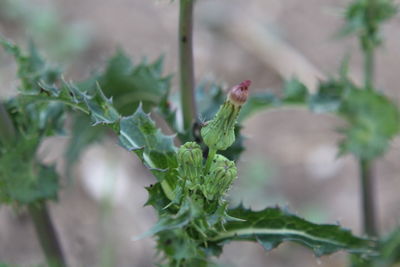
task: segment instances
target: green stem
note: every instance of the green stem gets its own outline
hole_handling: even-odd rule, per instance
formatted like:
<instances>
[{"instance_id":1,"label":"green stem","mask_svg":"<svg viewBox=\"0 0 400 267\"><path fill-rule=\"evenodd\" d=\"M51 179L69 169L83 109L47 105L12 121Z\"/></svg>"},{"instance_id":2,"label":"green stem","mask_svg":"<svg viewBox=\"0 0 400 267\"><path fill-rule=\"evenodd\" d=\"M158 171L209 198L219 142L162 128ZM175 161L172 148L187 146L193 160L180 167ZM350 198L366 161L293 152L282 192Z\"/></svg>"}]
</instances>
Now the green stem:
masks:
<instances>
[{"instance_id":1,"label":"green stem","mask_svg":"<svg viewBox=\"0 0 400 267\"><path fill-rule=\"evenodd\" d=\"M63 267L67 266L62 252L60 244L57 238L57 235L53 225L46 205L44 202L37 203L28 205L28 209L33 221L35 229L39 239L42 248L45 254L49 266L54 267Z\"/></svg>"},{"instance_id":2,"label":"green stem","mask_svg":"<svg viewBox=\"0 0 400 267\"><path fill-rule=\"evenodd\" d=\"M168 182L165 179L161 181L161 186L165 194L169 200L174 201L176 196L175 195L175 194Z\"/></svg>"},{"instance_id":3,"label":"green stem","mask_svg":"<svg viewBox=\"0 0 400 267\"><path fill-rule=\"evenodd\" d=\"M211 165L213 159L217 151L218 150L212 149L210 149L207 157L205 168L205 174L207 174L209 172Z\"/></svg>"},{"instance_id":4,"label":"green stem","mask_svg":"<svg viewBox=\"0 0 400 267\"><path fill-rule=\"evenodd\" d=\"M359 162L360 174L360 178L362 194L361 199L362 203L363 219L363 225L364 233L372 237L378 237L375 197L374 190L374 180L375 180L373 168L373 161L359 158ZM364 84L365 90L374 90L374 66L375 62L374 57L375 48L371 40L368 39L364 41L367 45L363 47L364 61ZM373 16L374 11L373 8L374 0L370 0L370 8L367 16Z\"/></svg>"},{"instance_id":5,"label":"green stem","mask_svg":"<svg viewBox=\"0 0 400 267\"><path fill-rule=\"evenodd\" d=\"M46 206L44 202L33 204L28 205L28 209L34 223L35 228L41 245L44 252L46 256L49 266L54 267L62 267L66 266L64 258L53 226ZM11 119L8 113L2 103L0 103L0 140L6 144L10 144L16 140L16 131Z\"/></svg>"},{"instance_id":6,"label":"green stem","mask_svg":"<svg viewBox=\"0 0 400 267\"><path fill-rule=\"evenodd\" d=\"M375 197L374 190L374 179L372 162L364 159L359 159L360 169L361 186L362 194L362 201L363 219L363 223L364 231L368 236L373 237L377 237L378 235L377 225L376 218Z\"/></svg>"},{"instance_id":7,"label":"green stem","mask_svg":"<svg viewBox=\"0 0 400 267\"><path fill-rule=\"evenodd\" d=\"M185 131L189 129L196 118L196 106L194 92L194 73L193 50L193 14L194 0L180 0L179 29L179 62L180 82L181 104L182 108L183 128Z\"/></svg>"},{"instance_id":8,"label":"green stem","mask_svg":"<svg viewBox=\"0 0 400 267\"><path fill-rule=\"evenodd\" d=\"M5 144L10 144L14 142L15 141L16 133L14 126L8 113L2 103L0 103L0 141L1 141Z\"/></svg>"},{"instance_id":9,"label":"green stem","mask_svg":"<svg viewBox=\"0 0 400 267\"><path fill-rule=\"evenodd\" d=\"M373 84L374 76L374 49L370 47L364 50L364 83L365 89L370 90L374 90Z\"/></svg>"}]
</instances>

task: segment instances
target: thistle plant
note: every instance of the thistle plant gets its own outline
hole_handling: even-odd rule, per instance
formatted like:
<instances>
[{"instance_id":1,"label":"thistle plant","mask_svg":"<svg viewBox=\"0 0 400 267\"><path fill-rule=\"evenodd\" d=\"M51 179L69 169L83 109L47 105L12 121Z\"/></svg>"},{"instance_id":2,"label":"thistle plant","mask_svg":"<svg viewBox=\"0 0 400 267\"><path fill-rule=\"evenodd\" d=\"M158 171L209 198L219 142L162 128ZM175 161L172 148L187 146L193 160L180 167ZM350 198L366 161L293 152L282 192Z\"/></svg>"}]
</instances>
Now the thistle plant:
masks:
<instances>
[{"instance_id":1,"label":"thistle plant","mask_svg":"<svg viewBox=\"0 0 400 267\"><path fill-rule=\"evenodd\" d=\"M0 198L0 203L30 209L49 266L67 266L48 213L36 211L46 211L46 202L57 198L59 179L52 167L41 164L34 156L42 138L64 132L63 120L67 113L87 119L86 127L78 126L79 134L72 135L76 142L80 136L91 136L78 148L72 143L71 154L76 155L95 138L91 127L101 125L115 133L121 146L137 155L157 181L146 189L150 195L146 204L153 207L158 216L158 221L149 231L138 237L152 236L157 240L158 262L160 266L213 266L212 260L221 254L225 244L234 241L255 241L268 251L287 241L296 242L309 248L318 256L344 250L359 257L360 262L369 264L380 253L396 261L393 252L400 242L397 234L378 245L374 240L354 236L351 232L336 224L314 224L279 207L268 207L257 212L241 205L233 208L229 202L229 189L236 179L247 179L238 175L237 159L242 149L228 151L242 140L239 123L261 108L278 108L283 105L303 104L316 112L333 112L350 123L341 131L345 136L340 146L342 154L351 153L369 166L372 160L382 155L388 147L390 141L399 131L399 111L396 105L383 94L373 91L371 75L366 75L365 91L349 80L345 63L339 78L321 82L319 90L316 94L309 94L306 87L296 79L286 82L282 98L265 94L249 94L251 82L247 80L232 87L227 94L216 85L216 93L203 96L207 106L197 110L195 98L194 65L192 54L192 20L195 0L180 0L180 16L179 39L180 68L181 114L170 106L170 77L162 76L162 58L150 64L145 62L135 65L120 51L111 59L103 72L97 73L83 81L66 81L59 70L43 61L32 44L28 54L11 42L0 37L0 44L16 59L20 81L19 95L0 106ZM366 69L371 70L373 47L377 46L378 25L393 14L386 0L357 0L348 13L349 20L360 37L366 52ZM174 132L173 136L164 135L147 111L161 116ZM201 126L200 135L196 133L199 118L209 114L211 110L217 110L211 119ZM366 233L372 236L375 228L366 224ZM376 13L370 11L377 6L380 11Z\"/></svg>"}]
</instances>

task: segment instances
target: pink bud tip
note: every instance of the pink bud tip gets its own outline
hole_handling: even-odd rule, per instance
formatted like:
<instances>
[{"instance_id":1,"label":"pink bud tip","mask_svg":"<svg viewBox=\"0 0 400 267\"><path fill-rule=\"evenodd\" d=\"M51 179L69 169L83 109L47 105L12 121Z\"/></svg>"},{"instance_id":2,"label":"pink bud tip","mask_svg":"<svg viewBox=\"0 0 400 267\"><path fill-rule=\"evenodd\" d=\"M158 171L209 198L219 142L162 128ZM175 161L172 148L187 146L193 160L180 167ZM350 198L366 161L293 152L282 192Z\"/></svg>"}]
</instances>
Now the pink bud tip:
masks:
<instances>
[{"instance_id":1,"label":"pink bud tip","mask_svg":"<svg viewBox=\"0 0 400 267\"><path fill-rule=\"evenodd\" d=\"M249 80L245 80L239 84L231 88L231 89L229 92L228 99L238 106L243 105L246 101L248 97L248 89L251 84L251 81Z\"/></svg>"}]
</instances>

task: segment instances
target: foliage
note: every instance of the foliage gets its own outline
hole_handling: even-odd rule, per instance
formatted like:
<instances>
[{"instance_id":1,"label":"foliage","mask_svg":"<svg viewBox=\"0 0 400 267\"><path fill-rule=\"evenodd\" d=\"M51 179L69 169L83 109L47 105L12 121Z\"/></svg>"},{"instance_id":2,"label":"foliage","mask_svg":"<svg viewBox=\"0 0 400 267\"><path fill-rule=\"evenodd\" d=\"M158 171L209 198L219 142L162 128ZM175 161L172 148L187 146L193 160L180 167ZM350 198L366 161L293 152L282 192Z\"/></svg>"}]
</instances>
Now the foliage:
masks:
<instances>
[{"instance_id":1,"label":"foliage","mask_svg":"<svg viewBox=\"0 0 400 267\"><path fill-rule=\"evenodd\" d=\"M400 131L400 111L394 102L379 92L368 90L363 90L347 80L339 79L332 79L325 82L321 82L317 93L310 95L299 81L293 80L286 83L284 94L282 98L266 93L250 97L249 102L244 110L244 115L240 119L244 119L256 111L264 109L295 105L301 107L309 107L311 111L318 113L332 113L336 114L348 122L348 125L340 130L346 137L340 142L341 154L350 153L360 158L367 159L373 159L379 157L388 149L390 142Z\"/></svg>"},{"instance_id":2,"label":"foliage","mask_svg":"<svg viewBox=\"0 0 400 267\"><path fill-rule=\"evenodd\" d=\"M359 36L361 47L366 50L379 46L381 43L380 28L381 24L393 17L397 12L397 7L392 0L356 0L350 4L345 13L346 23L342 30L342 35L347 35L353 33L357 34Z\"/></svg>"},{"instance_id":3,"label":"foliage","mask_svg":"<svg viewBox=\"0 0 400 267\"><path fill-rule=\"evenodd\" d=\"M36 151L40 143L44 137L61 133L64 119L64 106L62 103L48 102L33 102L27 101L21 97L17 97L8 101L5 106L6 110L11 118L12 124L16 131L16 135L13 141L9 143L2 142L2 146L0 150L0 203L21 204L28 204L49 199L56 199L58 190L58 176L53 167L41 164L35 157ZM32 43L30 46L30 55L23 55L19 48L0 39L0 43L15 57L19 65L18 73L21 83L19 89L27 95L44 91L38 83L54 84L60 77L60 72L56 69L49 67L38 55Z\"/></svg>"},{"instance_id":4,"label":"foliage","mask_svg":"<svg viewBox=\"0 0 400 267\"><path fill-rule=\"evenodd\" d=\"M337 226L312 224L293 215L289 215L278 209L268 208L260 213L245 210L241 208L230 210L224 196L230 184L236 176L236 168L234 163L221 156L209 155L207 161L211 162L210 168L201 162L201 174L196 178L200 183L191 185L180 170L183 166L183 162L177 159L177 149L174 144L173 137L164 135L157 127L148 114L145 113L140 104L132 115L124 116L115 108L112 100L106 97L99 84L88 87L83 83L61 82L59 86L40 79L45 75L31 80L41 87L30 86L22 91L21 101L29 101L32 105L55 104L66 105L89 116L93 124L107 126L117 133L122 146L138 155L145 165L152 171L158 182L148 189L150 195L147 204L152 205L159 212L159 221L146 235L157 235L159 249L164 251L165 261L171 265L190 266L194 264L209 264L208 256L219 255L222 249L221 244L231 240L250 239L259 241L266 238L272 230L281 234L274 235L274 246L285 240L294 240L312 248L319 255L344 249L352 253L370 254L372 247L370 241L352 236L350 232ZM297 103L304 93L304 88L293 82L287 93L287 102ZM226 185L214 187L213 183L230 177ZM248 234L244 236L229 235L239 227L241 232ZM14 51L19 51L16 46L6 43L6 47ZM235 117L223 116L219 119L237 120ZM263 231L257 234L253 231L255 226ZM27 58L17 52L17 58ZM38 64L39 70L43 69L43 64Z\"/></svg>"},{"instance_id":5,"label":"foliage","mask_svg":"<svg viewBox=\"0 0 400 267\"><path fill-rule=\"evenodd\" d=\"M333 253L338 250L343 249L355 253L364 253L368 254L373 252L373 243L367 240L356 238L348 231L342 229L337 225L319 225L311 223L278 207L265 209L260 211L253 211L245 208L241 205L229 211L230 215L236 218L240 218L242 221L232 221L225 224L226 232L220 232L213 240L224 243L231 240L244 240L255 241L261 244L266 250L270 250L276 247L283 241L292 241L300 243L311 248L317 256Z\"/></svg>"},{"instance_id":6,"label":"foliage","mask_svg":"<svg viewBox=\"0 0 400 267\"><path fill-rule=\"evenodd\" d=\"M148 111L153 107L159 105L162 99L166 98L169 93L170 85L170 77L162 77L163 61L162 56L154 62L149 64L145 61L137 65L133 65L130 59L126 55L120 48L109 61L104 71L94 75L88 80L79 84L79 86L86 89L96 87L98 83L103 90L104 94L110 97L112 96L115 107L122 115L128 115L132 110L136 109L141 101L144 110Z\"/></svg>"}]
</instances>

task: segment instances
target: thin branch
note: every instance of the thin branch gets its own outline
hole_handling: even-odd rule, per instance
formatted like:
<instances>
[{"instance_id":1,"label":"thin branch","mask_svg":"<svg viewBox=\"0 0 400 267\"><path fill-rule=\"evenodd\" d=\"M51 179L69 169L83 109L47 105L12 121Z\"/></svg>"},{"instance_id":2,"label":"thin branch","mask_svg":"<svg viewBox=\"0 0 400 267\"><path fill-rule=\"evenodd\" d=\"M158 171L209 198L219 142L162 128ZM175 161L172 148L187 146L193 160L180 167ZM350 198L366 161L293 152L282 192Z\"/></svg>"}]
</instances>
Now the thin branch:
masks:
<instances>
[{"instance_id":1,"label":"thin branch","mask_svg":"<svg viewBox=\"0 0 400 267\"><path fill-rule=\"evenodd\" d=\"M179 61L180 83L181 100L183 124L183 128L185 131L189 129L194 121L196 120L197 116L196 106L194 92L194 88L195 84L194 79L193 45L193 14L194 0L180 0L179 29Z\"/></svg>"},{"instance_id":2,"label":"thin branch","mask_svg":"<svg viewBox=\"0 0 400 267\"><path fill-rule=\"evenodd\" d=\"M31 204L27 207L32 218L36 232L40 242L42 248L45 254L49 266L54 267L63 267L67 266L62 251L58 238L46 205L43 201L39 203Z\"/></svg>"}]
</instances>

